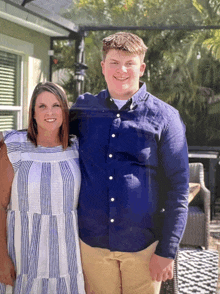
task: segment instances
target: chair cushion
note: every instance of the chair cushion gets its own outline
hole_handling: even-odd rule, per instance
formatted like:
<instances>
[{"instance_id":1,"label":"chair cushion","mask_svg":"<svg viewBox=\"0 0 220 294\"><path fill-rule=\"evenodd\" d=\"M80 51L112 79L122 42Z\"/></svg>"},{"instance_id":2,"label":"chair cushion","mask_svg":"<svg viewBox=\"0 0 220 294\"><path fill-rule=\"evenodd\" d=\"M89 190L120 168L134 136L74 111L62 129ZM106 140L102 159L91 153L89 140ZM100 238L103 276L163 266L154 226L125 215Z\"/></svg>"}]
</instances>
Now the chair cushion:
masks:
<instances>
[{"instance_id":1,"label":"chair cushion","mask_svg":"<svg viewBox=\"0 0 220 294\"><path fill-rule=\"evenodd\" d=\"M189 206L188 214L192 214L190 213L197 214L204 214L204 213L200 207L196 206Z\"/></svg>"}]
</instances>

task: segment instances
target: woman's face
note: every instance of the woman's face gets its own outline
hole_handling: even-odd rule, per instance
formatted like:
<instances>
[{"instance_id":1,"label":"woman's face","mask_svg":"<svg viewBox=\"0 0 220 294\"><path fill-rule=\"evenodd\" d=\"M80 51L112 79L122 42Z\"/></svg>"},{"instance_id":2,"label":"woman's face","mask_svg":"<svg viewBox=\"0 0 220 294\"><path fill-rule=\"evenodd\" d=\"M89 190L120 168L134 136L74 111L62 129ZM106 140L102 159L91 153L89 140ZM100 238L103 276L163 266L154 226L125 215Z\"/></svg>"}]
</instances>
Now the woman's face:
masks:
<instances>
[{"instance_id":1,"label":"woman's face","mask_svg":"<svg viewBox=\"0 0 220 294\"><path fill-rule=\"evenodd\" d=\"M37 125L38 133L41 131L58 131L61 126L63 122L63 118L61 105L55 95L49 92L45 91L38 95L35 105L35 112L34 117L36 121Z\"/></svg>"}]
</instances>

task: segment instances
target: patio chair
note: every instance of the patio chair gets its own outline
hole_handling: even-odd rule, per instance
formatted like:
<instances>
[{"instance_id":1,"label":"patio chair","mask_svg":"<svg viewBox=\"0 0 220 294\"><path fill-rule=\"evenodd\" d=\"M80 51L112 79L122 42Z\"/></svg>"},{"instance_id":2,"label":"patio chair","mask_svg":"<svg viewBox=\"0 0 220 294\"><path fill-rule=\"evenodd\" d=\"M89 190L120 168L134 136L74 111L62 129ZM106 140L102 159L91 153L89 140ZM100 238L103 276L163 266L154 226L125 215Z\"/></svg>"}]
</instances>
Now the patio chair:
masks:
<instances>
[{"instance_id":1,"label":"patio chair","mask_svg":"<svg viewBox=\"0 0 220 294\"><path fill-rule=\"evenodd\" d=\"M204 176L204 169L203 164L199 162L199 163L189 163L190 171L190 182L196 183L200 183L201 187L200 191L193 200L193 201L189 203L189 207L187 223L185 231L183 237L181 241L181 246L205 247L207 250L209 245L210 229L210 191L205 187Z\"/></svg>"}]
</instances>

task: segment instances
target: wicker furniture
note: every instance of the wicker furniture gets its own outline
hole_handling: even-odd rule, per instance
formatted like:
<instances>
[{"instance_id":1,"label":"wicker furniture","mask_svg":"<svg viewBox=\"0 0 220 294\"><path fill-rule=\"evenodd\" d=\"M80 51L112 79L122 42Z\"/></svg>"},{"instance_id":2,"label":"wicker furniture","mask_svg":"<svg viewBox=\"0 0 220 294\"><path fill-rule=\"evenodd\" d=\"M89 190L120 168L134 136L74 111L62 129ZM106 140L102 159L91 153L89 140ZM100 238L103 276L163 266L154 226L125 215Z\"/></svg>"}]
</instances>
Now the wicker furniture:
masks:
<instances>
[{"instance_id":1,"label":"wicker furniture","mask_svg":"<svg viewBox=\"0 0 220 294\"><path fill-rule=\"evenodd\" d=\"M189 207L188 218L186 228L183 237L181 241L181 246L186 246L205 247L205 249L208 249L209 243L209 239L210 231L209 233L210 219L210 191L205 187L204 178L204 168L202 163L189 163L190 171L190 182L199 183L201 187L199 192L193 200L189 203Z\"/></svg>"},{"instance_id":2,"label":"wicker furniture","mask_svg":"<svg viewBox=\"0 0 220 294\"><path fill-rule=\"evenodd\" d=\"M188 247L188 246L203 247L208 250L209 242L209 233L210 211L210 191L205 187L204 178L204 168L202 163L189 163L190 171L190 182L200 184L200 189L198 193L195 197L189 204L189 210L187 223L183 238L182 237L181 246ZM179 252L178 252L175 260L174 267L174 278L165 282L162 282L161 287L160 294L178 294L178 258Z\"/></svg>"}]
</instances>

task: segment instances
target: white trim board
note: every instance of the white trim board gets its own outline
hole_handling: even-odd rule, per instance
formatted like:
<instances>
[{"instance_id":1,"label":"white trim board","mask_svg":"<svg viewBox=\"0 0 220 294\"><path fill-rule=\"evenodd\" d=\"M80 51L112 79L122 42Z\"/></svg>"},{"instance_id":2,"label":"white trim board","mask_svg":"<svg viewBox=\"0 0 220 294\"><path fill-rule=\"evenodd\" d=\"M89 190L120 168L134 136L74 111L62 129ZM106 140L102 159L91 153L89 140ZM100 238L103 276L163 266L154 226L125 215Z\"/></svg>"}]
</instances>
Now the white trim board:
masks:
<instances>
[{"instance_id":1,"label":"white trim board","mask_svg":"<svg viewBox=\"0 0 220 294\"><path fill-rule=\"evenodd\" d=\"M10 48L10 51L14 51L16 53L26 54L30 56L33 56L34 50L34 45L28 42L18 39L2 34L0 34L0 48L9 50Z\"/></svg>"}]
</instances>

